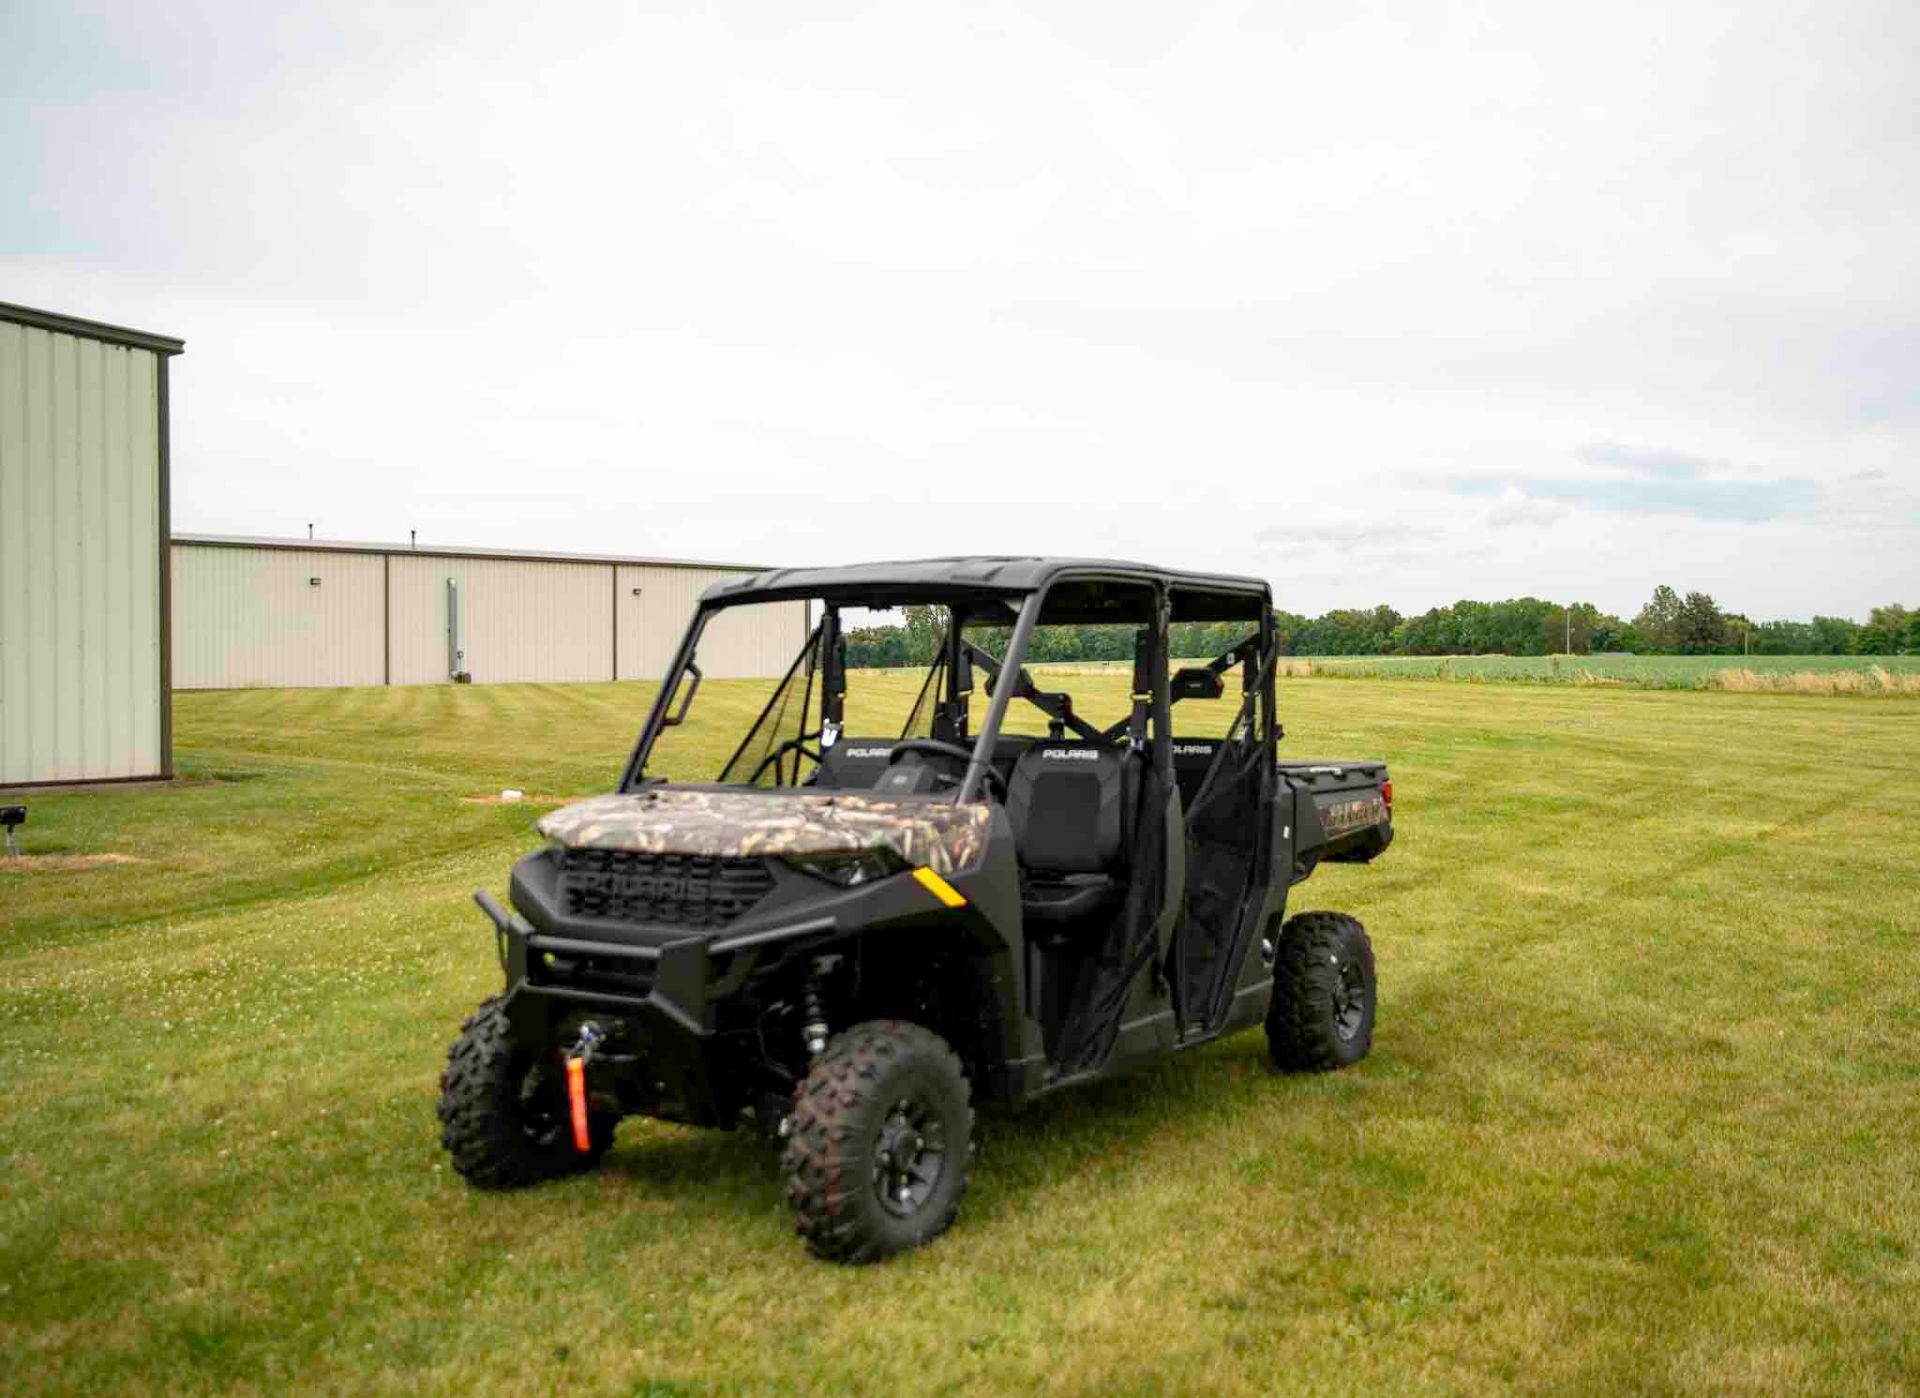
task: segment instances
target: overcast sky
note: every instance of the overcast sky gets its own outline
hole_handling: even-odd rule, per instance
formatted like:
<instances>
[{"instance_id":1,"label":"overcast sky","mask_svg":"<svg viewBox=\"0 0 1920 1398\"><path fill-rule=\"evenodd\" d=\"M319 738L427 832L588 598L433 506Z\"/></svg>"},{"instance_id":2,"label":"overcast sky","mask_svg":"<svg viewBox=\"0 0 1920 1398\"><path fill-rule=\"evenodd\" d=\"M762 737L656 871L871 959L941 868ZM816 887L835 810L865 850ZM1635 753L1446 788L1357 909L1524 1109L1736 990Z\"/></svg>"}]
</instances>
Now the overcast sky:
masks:
<instances>
[{"instance_id":1,"label":"overcast sky","mask_svg":"<svg viewBox=\"0 0 1920 1398\"><path fill-rule=\"evenodd\" d=\"M1293 610L1537 593L1631 613L1661 581L1764 617L1920 602L1920 10L1910 3L1394 4L699 6L420 5L90 4L0 3L0 298L186 337L174 380L174 519L180 530L428 541L794 564L960 552L1087 553L1266 575Z\"/></svg>"}]
</instances>

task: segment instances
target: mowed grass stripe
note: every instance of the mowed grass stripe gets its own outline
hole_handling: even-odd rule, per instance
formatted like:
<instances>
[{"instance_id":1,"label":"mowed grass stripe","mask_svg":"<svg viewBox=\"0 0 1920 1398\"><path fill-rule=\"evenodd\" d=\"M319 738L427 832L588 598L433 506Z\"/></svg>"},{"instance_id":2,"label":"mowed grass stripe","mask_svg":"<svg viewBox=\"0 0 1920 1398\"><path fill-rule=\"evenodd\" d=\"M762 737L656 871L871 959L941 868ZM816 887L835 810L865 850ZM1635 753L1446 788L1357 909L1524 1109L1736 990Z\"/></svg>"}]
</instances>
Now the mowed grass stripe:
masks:
<instances>
[{"instance_id":1,"label":"mowed grass stripe","mask_svg":"<svg viewBox=\"0 0 1920 1398\"><path fill-rule=\"evenodd\" d=\"M463 1014L498 982L487 931L464 897L476 882L500 889L537 811L462 803L462 791L605 789L644 710L631 685L580 687L593 718L535 686L331 693L295 727L269 695L182 696L181 731L194 771L231 771L228 785L45 798L34 809L40 838L146 851L146 866L0 878L0 1057L11 1087L0 1122L0 1372L10 1392L735 1393L1894 1393L1920 1386L1912 1317L1920 1307L1920 964L1913 862L1920 704L1343 681L1287 684L1288 755L1393 759L1402 840L1377 867L1321 870L1299 904L1351 908L1374 928L1384 988L1376 1053L1358 1072L1305 1080L1272 1076L1256 1033L1017 1115L985 1113L981 1165L960 1226L932 1249L869 1272L809 1264L790 1236L767 1153L749 1138L629 1122L601 1175L513 1197L477 1196L439 1170L431 1108L441 1053ZM683 776L717 765L766 687L709 680L700 702L726 723L687 726Z\"/></svg>"}]
</instances>

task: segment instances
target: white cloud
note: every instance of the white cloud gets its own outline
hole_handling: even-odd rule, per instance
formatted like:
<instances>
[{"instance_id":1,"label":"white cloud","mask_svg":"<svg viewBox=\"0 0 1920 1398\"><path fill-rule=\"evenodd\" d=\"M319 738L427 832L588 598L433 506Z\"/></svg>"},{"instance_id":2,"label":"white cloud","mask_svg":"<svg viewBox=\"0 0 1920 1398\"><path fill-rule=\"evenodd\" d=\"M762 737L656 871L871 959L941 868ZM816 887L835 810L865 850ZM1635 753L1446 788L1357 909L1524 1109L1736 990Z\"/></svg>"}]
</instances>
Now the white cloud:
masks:
<instances>
[{"instance_id":1,"label":"white cloud","mask_svg":"<svg viewBox=\"0 0 1920 1398\"><path fill-rule=\"evenodd\" d=\"M1877 506L1920 475L1920 191L1905 57L1920 24L1908 6L1769 3L1729 12L1508 2L1470 11L1418 5L1323 11L1117 7L607 9L113 6L0 17L0 45L34 74L0 101L26 160L0 231L0 296L186 335L177 377L176 516L184 528L401 537L786 561L977 549L1117 554L1266 573L1296 608L1540 592L1631 609L1660 578L1708 589L1749 613L1853 611L1912 591L1913 516ZM1822 504L1804 522L1708 523L1597 510L1570 500L1450 499L1457 478L1551 479L1593 443L1662 453L1709 475L1811 482Z\"/></svg>"},{"instance_id":2,"label":"white cloud","mask_svg":"<svg viewBox=\"0 0 1920 1398\"><path fill-rule=\"evenodd\" d=\"M1519 526L1548 526L1560 521L1566 512L1562 506L1549 499L1535 498L1512 486L1508 486L1502 489L1487 515L1487 524L1497 529Z\"/></svg>"}]
</instances>

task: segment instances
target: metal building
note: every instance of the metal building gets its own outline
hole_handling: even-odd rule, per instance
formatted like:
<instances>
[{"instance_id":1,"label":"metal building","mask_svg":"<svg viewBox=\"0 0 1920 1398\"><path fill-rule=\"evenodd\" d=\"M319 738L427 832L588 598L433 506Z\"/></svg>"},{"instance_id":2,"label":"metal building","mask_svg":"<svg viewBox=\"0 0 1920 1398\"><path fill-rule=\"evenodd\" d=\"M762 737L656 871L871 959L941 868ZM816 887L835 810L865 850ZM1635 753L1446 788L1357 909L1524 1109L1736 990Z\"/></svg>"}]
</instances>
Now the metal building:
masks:
<instances>
[{"instance_id":1,"label":"metal building","mask_svg":"<svg viewBox=\"0 0 1920 1398\"><path fill-rule=\"evenodd\" d=\"M295 687L521 681L571 682L662 678L700 593L709 585L761 570L751 567L658 559L177 534L172 542L173 684L180 689ZM721 617L701 645L702 670L710 677L764 677L783 673L807 635L807 605L797 601Z\"/></svg>"},{"instance_id":2,"label":"metal building","mask_svg":"<svg viewBox=\"0 0 1920 1398\"><path fill-rule=\"evenodd\" d=\"M180 340L0 302L0 787L171 776L168 621L168 363L184 346Z\"/></svg>"}]
</instances>

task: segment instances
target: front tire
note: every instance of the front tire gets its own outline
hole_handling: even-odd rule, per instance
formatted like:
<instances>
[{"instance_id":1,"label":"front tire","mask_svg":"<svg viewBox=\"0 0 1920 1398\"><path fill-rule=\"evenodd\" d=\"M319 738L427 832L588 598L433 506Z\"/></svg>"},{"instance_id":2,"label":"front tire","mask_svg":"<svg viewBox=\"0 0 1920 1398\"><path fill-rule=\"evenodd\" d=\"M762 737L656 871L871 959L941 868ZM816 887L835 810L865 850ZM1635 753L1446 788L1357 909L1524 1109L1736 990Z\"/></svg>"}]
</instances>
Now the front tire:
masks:
<instances>
[{"instance_id":1,"label":"front tire","mask_svg":"<svg viewBox=\"0 0 1920 1398\"><path fill-rule=\"evenodd\" d=\"M867 1263L925 1243L947 1230L957 1216L971 1163L973 1118L969 1085L959 1059L941 1038L924 1028L898 1020L859 1024L836 1037L796 1090L791 1130L783 1154L784 1192L809 1251L822 1259L844 1263Z\"/></svg>"},{"instance_id":2,"label":"front tire","mask_svg":"<svg viewBox=\"0 0 1920 1398\"><path fill-rule=\"evenodd\" d=\"M458 1173L472 1186L496 1190L516 1188L593 1168L612 1143L618 1117L603 1113L589 1114L590 1151L582 1153L574 1146L564 1079L557 1053L540 1053L515 1042L500 999L490 997L465 1022L450 1050L437 1112L442 1125L442 1141Z\"/></svg>"},{"instance_id":3,"label":"front tire","mask_svg":"<svg viewBox=\"0 0 1920 1398\"><path fill-rule=\"evenodd\" d=\"M1273 1062L1283 1071L1325 1071L1349 1066L1362 1060L1370 1049L1377 997L1374 958L1366 930L1356 918L1334 912L1309 912L1290 919L1283 927L1275 961L1275 983L1266 1021L1266 1034Z\"/></svg>"}]
</instances>

